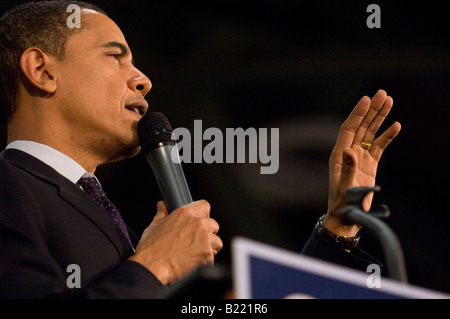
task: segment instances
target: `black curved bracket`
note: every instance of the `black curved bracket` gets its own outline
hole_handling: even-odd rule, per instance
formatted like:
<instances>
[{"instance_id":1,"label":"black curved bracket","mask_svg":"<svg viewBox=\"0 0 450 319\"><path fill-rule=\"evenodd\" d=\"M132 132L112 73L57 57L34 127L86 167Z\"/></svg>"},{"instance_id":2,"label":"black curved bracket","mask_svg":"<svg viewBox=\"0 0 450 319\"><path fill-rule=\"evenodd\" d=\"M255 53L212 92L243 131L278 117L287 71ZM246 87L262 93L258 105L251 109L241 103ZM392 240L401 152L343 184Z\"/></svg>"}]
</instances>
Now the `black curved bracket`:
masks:
<instances>
[{"instance_id":1,"label":"black curved bracket","mask_svg":"<svg viewBox=\"0 0 450 319\"><path fill-rule=\"evenodd\" d=\"M404 259L403 250L397 237L391 229L382 219L386 219L390 214L389 208L383 204L375 206L368 212L364 212L362 205L363 200L369 193L381 190L379 185L374 187L361 187L349 188L346 193L347 206L341 209L341 212L344 222L350 224L357 224L367 228L370 232L374 234L381 243L385 257L387 272L388 276L392 278L407 283L407 277Z\"/></svg>"}]
</instances>

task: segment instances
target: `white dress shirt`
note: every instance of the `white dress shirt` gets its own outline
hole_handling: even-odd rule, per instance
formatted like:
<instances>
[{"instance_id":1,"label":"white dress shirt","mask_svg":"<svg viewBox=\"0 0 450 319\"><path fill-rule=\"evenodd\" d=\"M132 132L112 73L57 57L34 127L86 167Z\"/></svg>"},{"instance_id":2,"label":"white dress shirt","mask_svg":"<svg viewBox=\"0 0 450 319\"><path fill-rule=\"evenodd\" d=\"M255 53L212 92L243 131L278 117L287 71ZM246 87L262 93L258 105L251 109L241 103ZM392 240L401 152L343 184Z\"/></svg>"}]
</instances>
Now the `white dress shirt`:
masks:
<instances>
[{"instance_id":1,"label":"white dress shirt","mask_svg":"<svg viewBox=\"0 0 450 319\"><path fill-rule=\"evenodd\" d=\"M80 178L85 174L94 175L90 173L87 173L85 169L70 157L46 145L39 143L30 141L16 140L7 145L6 149L15 149L20 150L40 160L54 169L59 173L74 183L77 183Z\"/></svg>"}]
</instances>

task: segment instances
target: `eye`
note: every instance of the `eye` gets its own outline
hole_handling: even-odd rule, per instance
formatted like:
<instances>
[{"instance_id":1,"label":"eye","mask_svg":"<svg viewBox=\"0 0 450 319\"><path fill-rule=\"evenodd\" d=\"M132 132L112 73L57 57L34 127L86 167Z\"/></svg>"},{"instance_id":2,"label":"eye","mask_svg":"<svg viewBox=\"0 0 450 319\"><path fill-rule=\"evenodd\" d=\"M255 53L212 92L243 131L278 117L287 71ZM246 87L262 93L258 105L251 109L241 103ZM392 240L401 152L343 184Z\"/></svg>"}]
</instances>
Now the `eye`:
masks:
<instances>
[{"instance_id":1,"label":"eye","mask_svg":"<svg viewBox=\"0 0 450 319\"><path fill-rule=\"evenodd\" d=\"M109 54L109 56L111 56L115 58L116 60L120 61L120 60L122 57L122 55L117 53L112 53L114 54Z\"/></svg>"}]
</instances>

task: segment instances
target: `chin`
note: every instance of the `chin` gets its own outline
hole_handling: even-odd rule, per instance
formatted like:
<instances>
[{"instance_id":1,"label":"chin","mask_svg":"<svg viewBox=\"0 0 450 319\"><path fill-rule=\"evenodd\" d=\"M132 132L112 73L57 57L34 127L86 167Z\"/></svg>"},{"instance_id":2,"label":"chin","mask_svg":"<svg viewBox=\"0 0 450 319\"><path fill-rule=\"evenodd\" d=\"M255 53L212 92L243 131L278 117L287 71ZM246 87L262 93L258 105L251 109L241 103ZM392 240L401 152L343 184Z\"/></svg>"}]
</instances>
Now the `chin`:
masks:
<instances>
[{"instance_id":1,"label":"chin","mask_svg":"<svg viewBox=\"0 0 450 319\"><path fill-rule=\"evenodd\" d=\"M107 155L109 153L110 154L106 156L109 158L108 162L114 162L128 158L134 157L135 156L140 152L141 148L140 143L139 145L138 139L133 139L133 141L127 141L129 142L122 141L121 143L117 143L113 146L110 147L108 153L107 151Z\"/></svg>"},{"instance_id":2,"label":"chin","mask_svg":"<svg viewBox=\"0 0 450 319\"><path fill-rule=\"evenodd\" d=\"M141 150L141 146L137 143L138 144L132 143L134 144L129 145L126 147L124 147L122 152L120 152L120 155L121 159L133 157L137 155L140 151Z\"/></svg>"},{"instance_id":3,"label":"chin","mask_svg":"<svg viewBox=\"0 0 450 319\"><path fill-rule=\"evenodd\" d=\"M127 157L133 157L137 155L141 150L141 146L139 146L135 147L130 153L130 156Z\"/></svg>"}]
</instances>

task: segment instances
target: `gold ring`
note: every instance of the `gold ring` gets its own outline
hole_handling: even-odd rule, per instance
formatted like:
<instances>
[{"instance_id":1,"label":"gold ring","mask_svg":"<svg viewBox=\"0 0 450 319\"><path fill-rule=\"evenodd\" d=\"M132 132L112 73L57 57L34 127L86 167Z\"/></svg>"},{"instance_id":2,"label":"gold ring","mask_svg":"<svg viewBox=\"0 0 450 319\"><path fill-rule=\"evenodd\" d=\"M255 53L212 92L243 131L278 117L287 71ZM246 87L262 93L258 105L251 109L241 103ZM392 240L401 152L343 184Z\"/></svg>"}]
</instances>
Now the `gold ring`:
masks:
<instances>
[{"instance_id":1,"label":"gold ring","mask_svg":"<svg viewBox=\"0 0 450 319\"><path fill-rule=\"evenodd\" d=\"M361 142L360 145L361 147L367 150L370 150L372 146L372 145L371 143Z\"/></svg>"}]
</instances>

